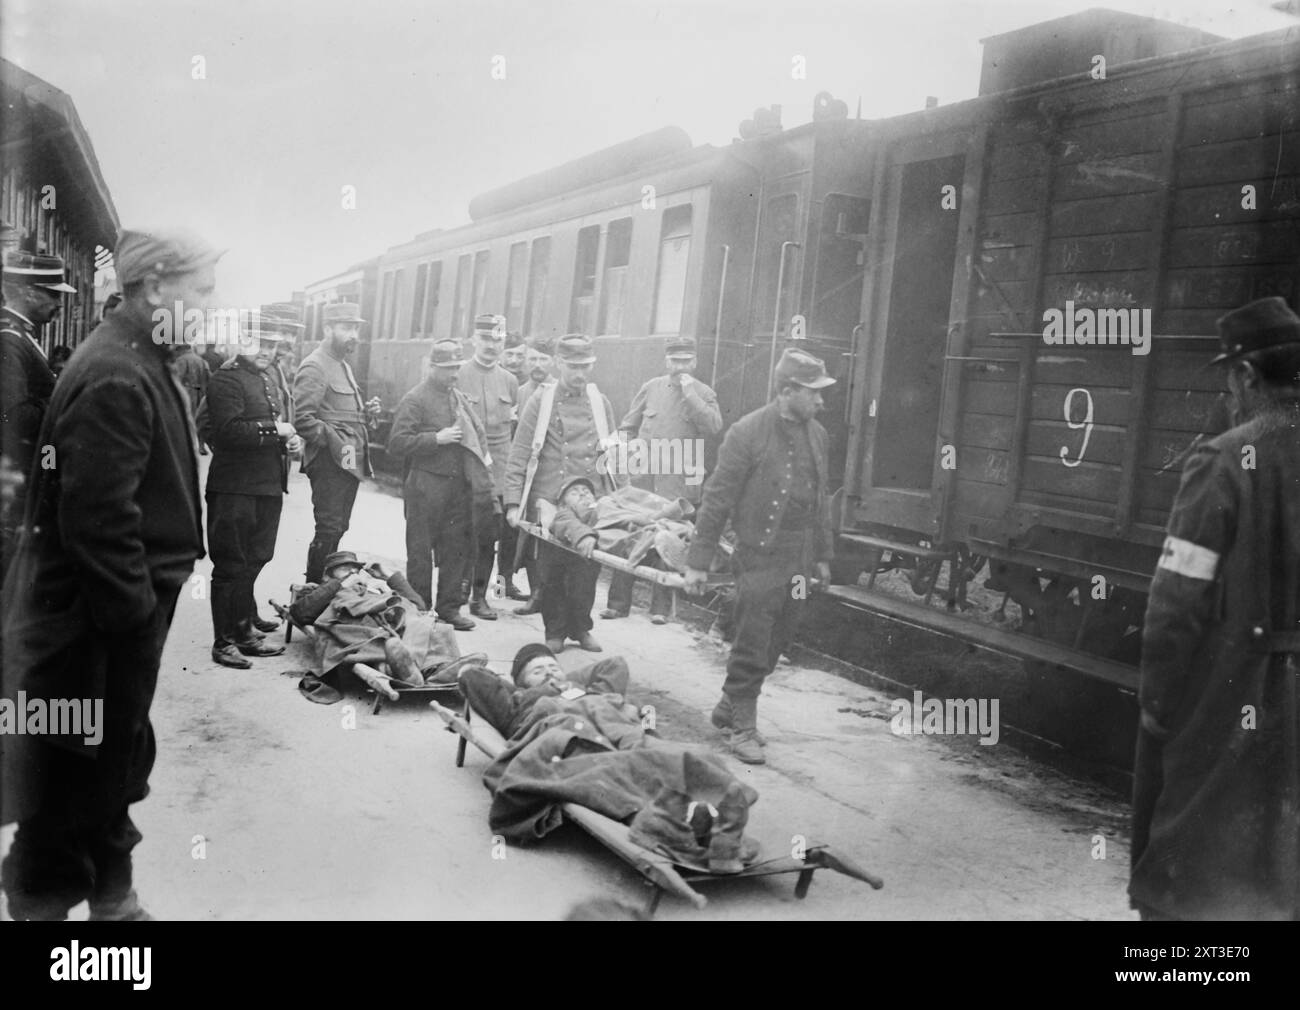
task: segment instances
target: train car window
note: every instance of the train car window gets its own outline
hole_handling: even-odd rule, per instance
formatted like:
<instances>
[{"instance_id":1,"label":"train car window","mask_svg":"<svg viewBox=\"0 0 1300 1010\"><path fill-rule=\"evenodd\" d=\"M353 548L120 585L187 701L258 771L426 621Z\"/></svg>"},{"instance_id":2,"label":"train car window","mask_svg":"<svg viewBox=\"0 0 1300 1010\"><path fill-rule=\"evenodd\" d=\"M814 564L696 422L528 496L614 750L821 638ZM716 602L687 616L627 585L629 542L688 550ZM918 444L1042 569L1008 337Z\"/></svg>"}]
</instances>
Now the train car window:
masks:
<instances>
[{"instance_id":1,"label":"train car window","mask_svg":"<svg viewBox=\"0 0 1300 1010\"><path fill-rule=\"evenodd\" d=\"M442 277L442 261L435 261L429 264L429 273L424 306L422 332L426 338L434 338L438 309L440 302L440 292Z\"/></svg>"},{"instance_id":2,"label":"train car window","mask_svg":"<svg viewBox=\"0 0 1300 1010\"><path fill-rule=\"evenodd\" d=\"M376 339L383 339L389 313L389 294L393 280L393 272L387 272L381 277L380 293L378 304L379 318L375 321L372 332Z\"/></svg>"},{"instance_id":3,"label":"train car window","mask_svg":"<svg viewBox=\"0 0 1300 1010\"><path fill-rule=\"evenodd\" d=\"M759 270L754 301L755 311L753 326L756 334L771 335L778 297L778 279L781 283L780 300L782 318L777 321L777 333L783 336L788 330L790 317L798 310L793 298L795 271L794 255L784 243L799 241L798 224L798 194L790 193L776 196L769 201L764 213L758 250ZM780 271L783 255L786 261L784 274Z\"/></svg>"},{"instance_id":4,"label":"train car window","mask_svg":"<svg viewBox=\"0 0 1300 1010\"><path fill-rule=\"evenodd\" d=\"M505 313L508 332L520 332L524 316L525 290L525 278L527 242L518 242L511 245L509 252L507 276Z\"/></svg>"},{"instance_id":5,"label":"train car window","mask_svg":"<svg viewBox=\"0 0 1300 1010\"><path fill-rule=\"evenodd\" d=\"M489 311L483 304L488 272L490 254L488 250L482 250L474 255L474 264L471 307L469 314L471 321L479 312Z\"/></svg>"},{"instance_id":6,"label":"train car window","mask_svg":"<svg viewBox=\"0 0 1300 1010\"><path fill-rule=\"evenodd\" d=\"M842 194L828 194L824 202L815 265L814 290L809 322L813 334L822 339L829 339L847 345L860 319L866 260L866 242L871 203L868 199Z\"/></svg>"},{"instance_id":7,"label":"train car window","mask_svg":"<svg viewBox=\"0 0 1300 1010\"><path fill-rule=\"evenodd\" d=\"M626 276L630 258L632 227L632 217L610 221L607 235L605 260L601 290L601 304L597 334L617 334L622 332L622 321L626 290Z\"/></svg>"},{"instance_id":8,"label":"train car window","mask_svg":"<svg viewBox=\"0 0 1300 1010\"><path fill-rule=\"evenodd\" d=\"M541 237L533 241L532 246L526 305L523 327L524 334L531 336L536 335L535 328L541 321L545 294L549 273L551 238Z\"/></svg>"},{"instance_id":9,"label":"train car window","mask_svg":"<svg viewBox=\"0 0 1300 1010\"><path fill-rule=\"evenodd\" d=\"M428 264L420 264L417 268L415 284L412 301L412 308L409 334L411 339L417 339L421 336L423 327L422 314L427 283Z\"/></svg>"},{"instance_id":10,"label":"train car window","mask_svg":"<svg viewBox=\"0 0 1300 1010\"><path fill-rule=\"evenodd\" d=\"M599 225L592 225L579 229L569 324L570 332L592 333L593 307L596 285L600 230Z\"/></svg>"},{"instance_id":11,"label":"train car window","mask_svg":"<svg viewBox=\"0 0 1300 1010\"><path fill-rule=\"evenodd\" d=\"M405 269L393 271L386 316L387 322L387 339L398 339L398 317L401 304L401 292Z\"/></svg>"},{"instance_id":12,"label":"train car window","mask_svg":"<svg viewBox=\"0 0 1300 1010\"><path fill-rule=\"evenodd\" d=\"M687 279L687 267L690 248L692 207L688 204L667 209L663 214L657 274L655 303L652 331L657 334L680 332Z\"/></svg>"},{"instance_id":13,"label":"train car window","mask_svg":"<svg viewBox=\"0 0 1300 1010\"><path fill-rule=\"evenodd\" d=\"M468 323L469 297L472 262L472 257L466 254L459 256L453 306L453 316L451 338L458 340L465 339L469 334Z\"/></svg>"}]
</instances>

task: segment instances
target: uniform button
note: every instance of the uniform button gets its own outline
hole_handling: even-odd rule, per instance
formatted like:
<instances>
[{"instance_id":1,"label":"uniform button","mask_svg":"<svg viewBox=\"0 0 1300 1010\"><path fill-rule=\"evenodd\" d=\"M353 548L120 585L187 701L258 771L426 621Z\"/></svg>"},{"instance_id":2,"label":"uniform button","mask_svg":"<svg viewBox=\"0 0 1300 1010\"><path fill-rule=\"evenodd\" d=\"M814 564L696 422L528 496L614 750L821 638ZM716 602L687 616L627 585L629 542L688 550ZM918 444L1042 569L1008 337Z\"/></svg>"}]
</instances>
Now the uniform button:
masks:
<instances>
[{"instance_id":1,"label":"uniform button","mask_svg":"<svg viewBox=\"0 0 1300 1010\"><path fill-rule=\"evenodd\" d=\"M584 728L584 722L580 721L575 721L574 728L580 731Z\"/></svg>"},{"instance_id":2,"label":"uniform button","mask_svg":"<svg viewBox=\"0 0 1300 1010\"><path fill-rule=\"evenodd\" d=\"M559 763L561 759L559 755L555 755L551 757L551 763Z\"/></svg>"},{"instance_id":3,"label":"uniform button","mask_svg":"<svg viewBox=\"0 0 1300 1010\"><path fill-rule=\"evenodd\" d=\"M1262 638L1266 634L1265 630L1262 626L1256 625L1251 630L1251 634L1256 638Z\"/></svg>"}]
</instances>

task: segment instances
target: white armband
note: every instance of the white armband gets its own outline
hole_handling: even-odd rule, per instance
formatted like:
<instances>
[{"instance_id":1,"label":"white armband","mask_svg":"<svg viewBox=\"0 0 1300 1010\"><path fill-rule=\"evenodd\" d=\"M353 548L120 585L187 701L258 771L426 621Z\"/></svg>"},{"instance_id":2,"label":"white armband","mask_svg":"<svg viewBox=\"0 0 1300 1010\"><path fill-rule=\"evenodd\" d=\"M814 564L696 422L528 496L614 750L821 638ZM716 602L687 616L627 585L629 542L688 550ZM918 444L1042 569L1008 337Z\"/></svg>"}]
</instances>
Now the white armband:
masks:
<instances>
[{"instance_id":1,"label":"white armband","mask_svg":"<svg viewBox=\"0 0 1300 1010\"><path fill-rule=\"evenodd\" d=\"M1158 564L1158 568L1191 578L1207 581L1212 581L1215 577L1220 555L1213 551L1189 541L1168 535L1164 542L1162 553Z\"/></svg>"}]
</instances>

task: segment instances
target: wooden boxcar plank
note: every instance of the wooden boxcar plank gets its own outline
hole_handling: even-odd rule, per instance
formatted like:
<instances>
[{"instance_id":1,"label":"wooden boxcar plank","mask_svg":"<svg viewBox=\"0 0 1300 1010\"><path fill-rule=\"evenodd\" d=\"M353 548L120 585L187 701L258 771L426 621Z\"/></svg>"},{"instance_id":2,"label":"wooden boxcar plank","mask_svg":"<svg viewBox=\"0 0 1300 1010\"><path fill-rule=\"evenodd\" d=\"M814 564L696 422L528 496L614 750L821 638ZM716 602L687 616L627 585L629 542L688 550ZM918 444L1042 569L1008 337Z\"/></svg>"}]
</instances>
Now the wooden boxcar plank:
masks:
<instances>
[{"instance_id":1,"label":"wooden boxcar plank","mask_svg":"<svg viewBox=\"0 0 1300 1010\"><path fill-rule=\"evenodd\" d=\"M1207 430L1219 404L1219 396L1212 392L1201 390L1176 391L1156 389L1152 394L1151 400L1153 415L1159 428L1168 431L1180 431L1196 434Z\"/></svg>"},{"instance_id":2,"label":"wooden boxcar plank","mask_svg":"<svg viewBox=\"0 0 1300 1010\"><path fill-rule=\"evenodd\" d=\"M1090 236L1062 236L1053 238L1048 245L1047 272L1054 274L1073 272L1098 272L1147 269L1151 264L1154 253L1149 233L1144 231Z\"/></svg>"},{"instance_id":3,"label":"wooden boxcar plank","mask_svg":"<svg viewBox=\"0 0 1300 1010\"><path fill-rule=\"evenodd\" d=\"M1174 200L1174 224L1178 227L1192 227L1219 224L1257 224L1273 220L1294 220L1300 210L1300 176L1292 175L1240 177L1231 182L1192 187L1182 187L1176 190ZM1253 187L1253 207L1243 190L1247 184Z\"/></svg>"},{"instance_id":4,"label":"wooden boxcar plank","mask_svg":"<svg viewBox=\"0 0 1300 1010\"><path fill-rule=\"evenodd\" d=\"M989 214L984 217L980 245L982 249L1000 248L1007 246L1029 246L1035 238L1035 216L1031 213L1006 213L1004 214Z\"/></svg>"},{"instance_id":5,"label":"wooden boxcar plank","mask_svg":"<svg viewBox=\"0 0 1300 1010\"><path fill-rule=\"evenodd\" d=\"M1104 273L1049 275L1045 280L1043 303L1046 307L1064 308L1066 300L1072 301L1076 308L1090 307L1111 309L1129 307L1140 308L1152 306L1151 295L1153 286L1150 275L1145 271L1116 271Z\"/></svg>"},{"instance_id":6,"label":"wooden boxcar plank","mask_svg":"<svg viewBox=\"0 0 1300 1010\"><path fill-rule=\"evenodd\" d=\"M961 479L978 481L986 484L1003 485L1007 482L1011 461L1009 452L992 449L970 447L960 449L957 455L956 473Z\"/></svg>"},{"instance_id":7,"label":"wooden boxcar plank","mask_svg":"<svg viewBox=\"0 0 1300 1010\"><path fill-rule=\"evenodd\" d=\"M968 383L965 402L966 409L972 413L1014 417L1016 409L1017 387L1015 383L997 383L984 380L973 380Z\"/></svg>"},{"instance_id":8,"label":"wooden boxcar plank","mask_svg":"<svg viewBox=\"0 0 1300 1010\"><path fill-rule=\"evenodd\" d=\"M990 214L1013 214L1033 211L1042 201L1042 192L1045 181L1044 176L1039 175L1028 178L990 182L986 189L985 202L986 212Z\"/></svg>"},{"instance_id":9,"label":"wooden boxcar plank","mask_svg":"<svg viewBox=\"0 0 1300 1010\"><path fill-rule=\"evenodd\" d=\"M1158 190L1164 185L1160 170L1160 154L1156 152L1094 159L1061 166L1059 170L1057 195L1059 199L1065 200L1104 196L1111 196Z\"/></svg>"},{"instance_id":10,"label":"wooden boxcar plank","mask_svg":"<svg viewBox=\"0 0 1300 1010\"><path fill-rule=\"evenodd\" d=\"M1264 265L1252 267L1183 268L1169 271L1165 287L1165 304L1172 309L1213 308L1225 311L1257 298L1276 295L1291 299L1296 291L1300 268L1293 265Z\"/></svg>"},{"instance_id":11,"label":"wooden boxcar plank","mask_svg":"<svg viewBox=\"0 0 1300 1010\"><path fill-rule=\"evenodd\" d=\"M1123 460L1126 432L1122 427L1093 425L1084 449L1084 429L1070 429L1062 419L1058 421L1038 420L1031 421L1027 445L1031 455L1057 459L1063 470L1070 469L1060 455L1062 448L1068 452L1066 458L1072 463L1079 459L1079 452L1083 448L1085 462L1118 466Z\"/></svg>"},{"instance_id":12,"label":"wooden boxcar plank","mask_svg":"<svg viewBox=\"0 0 1300 1010\"><path fill-rule=\"evenodd\" d=\"M1032 140L1027 142L995 144L988 161L988 180L992 182L1026 178L1040 175L1044 170L1048 158L1041 140Z\"/></svg>"},{"instance_id":13,"label":"wooden boxcar plank","mask_svg":"<svg viewBox=\"0 0 1300 1010\"><path fill-rule=\"evenodd\" d=\"M1170 267L1195 267L1266 263L1294 265L1300 255L1300 234L1293 220L1258 222L1176 229L1172 235L1169 249Z\"/></svg>"},{"instance_id":14,"label":"wooden boxcar plank","mask_svg":"<svg viewBox=\"0 0 1300 1010\"><path fill-rule=\"evenodd\" d=\"M1163 109L1146 107L1147 111L1141 111L1141 107L1130 107L1131 115L1125 118L1115 118L1113 113L1104 114L1094 122L1084 123L1076 119L1063 126L1058 141L1058 165L1093 160L1105 160L1131 155L1159 151L1165 127Z\"/></svg>"},{"instance_id":15,"label":"wooden boxcar plank","mask_svg":"<svg viewBox=\"0 0 1300 1010\"><path fill-rule=\"evenodd\" d=\"M1042 385L1056 384L1068 387L1113 387L1122 388L1131 384L1134 357L1129 348L1121 346L1094 347L1090 346L1043 347L1038 350L1035 373Z\"/></svg>"},{"instance_id":16,"label":"wooden boxcar plank","mask_svg":"<svg viewBox=\"0 0 1300 1010\"><path fill-rule=\"evenodd\" d=\"M1127 232L1149 232L1159 208L1158 192L1142 192L1097 199L1078 199L1055 202L1051 209L1051 234L1057 238L1075 235L1112 234Z\"/></svg>"},{"instance_id":17,"label":"wooden boxcar plank","mask_svg":"<svg viewBox=\"0 0 1300 1010\"><path fill-rule=\"evenodd\" d=\"M1033 265L1033 249L1028 246L1014 246L1016 247L986 248L977 253L981 266L987 275L1000 281L1024 281L1030 278Z\"/></svg>"},{"instance_id":18,"label":"wooden boxcar plank","mask_svg":"<svg viewBox=\"0 0 1300 1010\"><path fill-rule=\"evenodd\" d=\"M1129 421L1131 404L1131 392L1130 388L1102 387L1086 387L1093 403L1093 424L1123 425ZM1072 387L1036 383L1031 398L1031 417L1035 419L1048 420L1064 419L1065 405ZM1086 410L1086 399L1076 393L1070 408L1077 421L1082 417L1081 411Z\"/></svg>"},{"instance_id":19,"label":"wooden boxcar plank","mask_svg":"<svg viewBox=\"0 0 1300 1010\"><path fill-rule=\"evenodd\" d=\"M1300 174L1300 131L1289 130L1283 133L1271 134L1239 140L1196 145L1183 150L1175 182L1178 187L1196 186L1217 183L1235 183L1244 177Z\"/></svg>"},{"instance_id":20,"label":"wooden boxcar plank","mask_svg":"<svg viewBox=\"0 0 1300 1010\"><path fill-rule=\"evenodd\" d=\"M978 448L1005 451L1009 449L1014 433L1014 419L1010 416L1005 416L975 413L966 409L962 414L958 449L961 456L960 450L967 448Z\"/></svg>"}]
</instances>

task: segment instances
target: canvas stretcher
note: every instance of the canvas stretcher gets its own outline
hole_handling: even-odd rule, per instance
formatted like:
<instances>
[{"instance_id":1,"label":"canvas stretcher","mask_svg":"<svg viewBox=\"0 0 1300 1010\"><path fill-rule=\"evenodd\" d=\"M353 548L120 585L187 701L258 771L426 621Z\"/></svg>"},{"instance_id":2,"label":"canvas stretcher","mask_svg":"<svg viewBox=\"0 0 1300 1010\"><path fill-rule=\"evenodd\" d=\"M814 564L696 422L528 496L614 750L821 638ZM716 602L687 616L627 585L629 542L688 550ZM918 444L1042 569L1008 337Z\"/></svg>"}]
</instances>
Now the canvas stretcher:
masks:
<instances>
[{"instance_id":1,"label":"canvas stretcher","mask_svg":"<svg viewBox=\"0 0 1300 1010\"><path fill-rule=\"evenodd\" d=\"M830 869L866 883L877 890L883 887L883 881L825 845L808 845L801 859L789 856L755 862L738 873L722 874L709 872L706 866L683 864L634 842L626 824L577 803L565 802L560 805L565 818L580 827L639 873L652 889L646 911L653 916L664 893L672 893L700 910L707 905L707 898L692 885L716 881L797 873L794 896L805 899L817 869ZM429 705L457 737L456 767L463 767L468 746L472 745L493 761L505 748L496 731L478 732L471 726L473 711L467 700L463 714L451 710L434 700Z\"/></svg>"},{"instance_id":2,"label":"canvas stretcher","mask_svg":"<svg viewBox=\"0 0 1300 1010\"><path fill-rule=\"evenodd\" d=\"M417 685L409 684L390 678L385 678L388 686L398 694L397 700L420 696L435 698L439 697L454 703L463 703L461 692L456 684L433 684ZM289 644L295 629L308 639L314 639L317 633L312 626L303 624L293 618L289 608L272 599L268 603L285 623L284 643ZM373 682L373 677L357 673L373 696L371 714L378 714L386 700L395 700L385 694L381 686Z\"/></svg>"}]
</instances>

